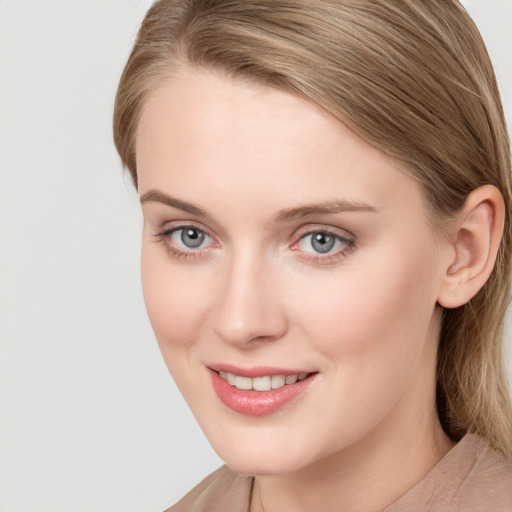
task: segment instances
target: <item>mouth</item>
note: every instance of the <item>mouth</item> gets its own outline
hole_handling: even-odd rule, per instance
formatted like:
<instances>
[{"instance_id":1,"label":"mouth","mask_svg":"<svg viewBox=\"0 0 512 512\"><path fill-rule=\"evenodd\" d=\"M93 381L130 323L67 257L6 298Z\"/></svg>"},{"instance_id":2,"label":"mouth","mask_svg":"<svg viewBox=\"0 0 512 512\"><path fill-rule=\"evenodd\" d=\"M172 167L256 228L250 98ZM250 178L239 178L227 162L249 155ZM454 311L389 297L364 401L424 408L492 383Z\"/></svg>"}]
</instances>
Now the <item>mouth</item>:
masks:
<instances>
[{"instance_id":1,"label":"mouth","mask_svg":"<svg viewBox=\"0 0 512 512\"><path fill-rule=\"evenodd\" d=\"M252 377L246 377L223 371L219 371L218 375L230 385L242 390L269 391L272 389L278 389L284 386L294 384L298 381L302 381L312 374L305 373L285 375L270 375L251 378Z\"/></svg>"},{"instance_id":2,"label":"mouth","mask_svg":"<svg viewBox=\"0 0 512 512\"><path fill-rule=\"evenodd\" d=\"M223 367L225 368L209 368L211 378L214 390L222 403L235 412L246 415L255 416L261 416L274 413L293 400L303 394L316 379L318 372L309 372L259 368L245 370Z\"/></svg>"}]
</instances>

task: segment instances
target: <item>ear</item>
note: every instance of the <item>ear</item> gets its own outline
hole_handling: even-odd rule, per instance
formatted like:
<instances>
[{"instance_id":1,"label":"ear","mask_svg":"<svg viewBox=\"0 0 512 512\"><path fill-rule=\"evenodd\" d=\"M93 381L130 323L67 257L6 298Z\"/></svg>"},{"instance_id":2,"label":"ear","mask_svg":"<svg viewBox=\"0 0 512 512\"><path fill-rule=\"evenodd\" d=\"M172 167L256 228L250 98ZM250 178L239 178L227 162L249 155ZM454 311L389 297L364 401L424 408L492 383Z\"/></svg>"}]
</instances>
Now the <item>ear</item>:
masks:
<instances>
[{"instance_id":1,"label":"ear","mask_svg":"<svg viewBox=\"0 0 512 512\"><path fill-rule=\"evenodd\" d=\"M504 227L505 207L503 197L497 188L491 185L486 185L474 190L468 197L460 214L454 224L454 230L451 237L451 260L444 274L441 288L438 297L438 303L445 308L455 308L467 303L484 285L493 270Z\"/></svg>"}]
</instances>

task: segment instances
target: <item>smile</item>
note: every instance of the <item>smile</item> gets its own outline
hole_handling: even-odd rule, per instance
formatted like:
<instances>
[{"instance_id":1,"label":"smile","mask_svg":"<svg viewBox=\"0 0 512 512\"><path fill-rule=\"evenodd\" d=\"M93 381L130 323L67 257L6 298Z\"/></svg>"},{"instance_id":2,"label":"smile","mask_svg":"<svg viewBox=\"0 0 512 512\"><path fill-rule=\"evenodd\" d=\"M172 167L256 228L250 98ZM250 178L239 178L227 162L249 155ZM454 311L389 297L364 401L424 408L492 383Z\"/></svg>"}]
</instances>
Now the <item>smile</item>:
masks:
<instances>
[{"instance_id":1,"label":"smile","mask_svg":"<svg viewBox=\"0 0 512 512\"><path fill-rule=\"evenodd\" d=\"M236 413L252 416L261 416L274 413L290 402L304 393L314 382L318 376L317 372L310 373L302 372L293 373L274 370L256 370L248 371L240 370L230 371L210 368L210 375L214 391L222 403Z\"/></svg>"},{"instance_id":2,"label":"smile","mask_svg":"<svg viewBox=\"0 0 512 512\"><path fill-rule=\"evenodd\" d=\"M290 375L282 375L264 376L252 378L237 375L219 370L219 376L231 385L241 390L245 390L268 391L272 389L278 389L286 385L290 385L294 384L298 381L304 380L309 374L305 373Z\"/></svg>"}]
</instances>

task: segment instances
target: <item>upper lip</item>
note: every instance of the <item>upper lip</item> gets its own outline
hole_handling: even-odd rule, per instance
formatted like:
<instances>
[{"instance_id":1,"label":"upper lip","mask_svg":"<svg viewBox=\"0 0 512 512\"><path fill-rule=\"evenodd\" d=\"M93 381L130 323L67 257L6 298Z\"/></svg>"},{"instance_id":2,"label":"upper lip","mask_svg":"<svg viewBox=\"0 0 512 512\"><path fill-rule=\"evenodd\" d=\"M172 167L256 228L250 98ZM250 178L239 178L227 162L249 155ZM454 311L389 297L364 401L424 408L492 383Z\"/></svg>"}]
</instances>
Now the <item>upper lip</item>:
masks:
<instances>
[{"instance_id":1,"label":"upper lip","mask_svg":"<svg viewBox=\"0 0 512 512\"><path fill-rule=\"evenodd\" d=\"M315 373L317 372L306 369L274 367L266 366L257 366L244 368L229 364L220 363L222 364L215 364L207 366L212 370L217 372L221 371L243 377L255 378L259 377L268 376L283 375L283 376Z\"/></svg>"}]
</instances>

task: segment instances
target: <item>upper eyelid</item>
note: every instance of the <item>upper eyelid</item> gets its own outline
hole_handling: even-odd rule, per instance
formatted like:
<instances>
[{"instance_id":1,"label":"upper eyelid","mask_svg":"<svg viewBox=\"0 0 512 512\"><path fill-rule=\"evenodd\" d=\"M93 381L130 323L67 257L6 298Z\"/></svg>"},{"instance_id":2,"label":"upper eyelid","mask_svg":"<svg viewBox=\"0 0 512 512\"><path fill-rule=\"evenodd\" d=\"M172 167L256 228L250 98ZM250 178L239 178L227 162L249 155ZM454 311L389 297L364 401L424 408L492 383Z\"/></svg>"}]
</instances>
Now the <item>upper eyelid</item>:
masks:
<instances>
[{"instance_id":1,"label":"upper eyelid","mask_svg":"<svg viewBox=\"0 0 512 512\"><path fill-rule=\"evenodd\" d=\"M319 230L317 231L309 231L299 237L299 241L309 236L311 236L317 234L325 234L337 239L341 241L348 241L352 242L353 238L331 231L323 230Z\"/></svg>"},{"instance_id":2,"label":"upper eyelid","mask_svg":"<svg viewBox=\"0 0 512 512\"><path fill-rule=\"evenodd\" d=\"M333 226L327 226L317 225L316 227L308 226L304 226L295 231L295 236L300 239L307 235L317 233L324 233L331 234L335 236L354 241L356 237L346 229L331 227Z\"/></svg>"},{"instance_id":3,"label":"upper eyelid","mask_svg":"<svg viewBox=\"0 0 512 512\"><path fill-rule=\"evenodd\" d=\"M345 245L351 247L355 247L355 238L342 235L331 231L325 230L318 230L316 231L308 231L304 234L299 237L296 242L291 245L291 250L297 250L301 241L305 238L309 236L313 235L317 233L323 233L332 236L340 242ZM326 257L340 251L339 250L332 253L330 252L325 254Z\"/></svg>"},{"instance_id":4,"label":"upper eyelid","mask_svg":"<svg viewBox=\"0 0 512 512\"><path fill-rule=\"evenodd\" d=\"M203 232L211 238L216 241L216 237L212 234L210 230L206 228L199 223L192 221L185 221L187 222L179 221L174 221L169 223L165 223L162 228L158 230L159 234L165 234L175 232L189 227L197 229Z\"/></svg>"}]
</instances>

